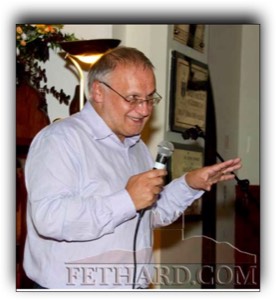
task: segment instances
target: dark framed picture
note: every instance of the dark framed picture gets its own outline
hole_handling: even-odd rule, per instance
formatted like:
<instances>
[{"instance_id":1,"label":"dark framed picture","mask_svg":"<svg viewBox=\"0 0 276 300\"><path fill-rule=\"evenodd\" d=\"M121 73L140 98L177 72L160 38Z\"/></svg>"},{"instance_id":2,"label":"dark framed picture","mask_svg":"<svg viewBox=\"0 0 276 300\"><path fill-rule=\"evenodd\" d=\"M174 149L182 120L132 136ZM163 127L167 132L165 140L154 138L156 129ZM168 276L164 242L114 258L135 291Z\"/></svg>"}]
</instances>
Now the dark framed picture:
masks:
<instances>
[{"instance_id":1,"label":"dark framed picture","mask_svg":"<svg viewBox=\"0 0 276 300\"><path fill-rule=\"evenodd\" d=\"M172 51L171 68L170 102L170 130L177 132L183 132L190 127L199 126L204 132L206 123L206 110L208 97L210 93L210 87L208 66L206 64L199 62L176 51Z\"/></svg>"},{"instance_id":2,"label":"dark framed picture","mask_svg":"<svg viewBox=\"0 0 276 300\"><path fill-rule=\"evenodd\" d=\"M206 25L200 24L178 24L174 25L174 39L180 43L187 46L192 48L199 52L204 53L205 49L205 43Z\"/></svg>"},{"instance_id":3,"label":"dark framed picture","mask_svg":"<svg viewBox=\"0 0 276 300\"><path fill-rule=\"evenodd\" d=\"M204 151L202 148L189 145L186 145L177 143L173 143L175 148L169 163L169 174L170 180L176 179L184 174L189 171L195 169L203 167L204 163ZM192 205L188 207L185 211L185 219L189 220L189 219L201 218L202 206L202 199L200 198L195 200Z\"/></svg>"}]
</instances>

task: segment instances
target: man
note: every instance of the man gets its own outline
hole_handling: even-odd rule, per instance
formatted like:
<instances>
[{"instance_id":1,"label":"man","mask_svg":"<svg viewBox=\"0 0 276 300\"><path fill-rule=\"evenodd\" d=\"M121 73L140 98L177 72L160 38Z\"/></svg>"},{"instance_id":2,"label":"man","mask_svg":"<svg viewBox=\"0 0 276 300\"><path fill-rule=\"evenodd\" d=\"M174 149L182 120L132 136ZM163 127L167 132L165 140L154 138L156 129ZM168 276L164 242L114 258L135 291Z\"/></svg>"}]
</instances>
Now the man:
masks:
<instances>
[{"instance_id":1,"label":"man","mask_svg":"<svg viewBox=\"0 0 276 300\"><path fill-rule=\"evenodd\" d=\"M119 47L104 55L91 69L88 76L89 100L81 112L52 124L40 132L31 145L26 164L26 183L28 194L28 206L27 221L28 231L25 249L24 267L27 275L40 286L47 288L99 289L116 288L122 289L137 288L146 288L150 282L140 275L142 270L151 274L152 238L152 229L161 226L165 226L176 220L193 201L201 196L204 190L210 190L211 186L219 181L232 179L233 175L228 173L240 168L240 159L235 159L222 163L192 171L164 186L165 170L152 170L154 162L147 148L140 138L141 131L161 98L157 92L153 64L139 51L133 48ZM136 239L135 263L134 265L133 240L139 217L141 222ZM145 213L142 218L139 213L142 209ZM133 276L134 271L138 277Z\"/></svg>"}]
</instances>

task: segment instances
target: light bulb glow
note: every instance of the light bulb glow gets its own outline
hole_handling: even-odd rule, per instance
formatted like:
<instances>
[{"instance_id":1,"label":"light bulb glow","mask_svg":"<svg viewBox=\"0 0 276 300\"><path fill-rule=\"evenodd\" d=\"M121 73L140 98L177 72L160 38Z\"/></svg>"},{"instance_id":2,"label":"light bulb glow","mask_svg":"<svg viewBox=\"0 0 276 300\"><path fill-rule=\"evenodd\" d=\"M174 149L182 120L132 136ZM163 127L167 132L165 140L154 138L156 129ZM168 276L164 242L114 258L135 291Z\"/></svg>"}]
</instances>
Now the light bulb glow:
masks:
<instances>
[{"instance_id":1,"label":"light bulb glow","mask_svg":"<svg viewBox=\"0 0 276 300\"><path fill-rule=\"evenodd\" d=\"M102 55L103 54L97 54L93 55L77 55L73 56L75 57L82 62L88 64L92 64L96 62Z\"/></svg>"}]
</instances>

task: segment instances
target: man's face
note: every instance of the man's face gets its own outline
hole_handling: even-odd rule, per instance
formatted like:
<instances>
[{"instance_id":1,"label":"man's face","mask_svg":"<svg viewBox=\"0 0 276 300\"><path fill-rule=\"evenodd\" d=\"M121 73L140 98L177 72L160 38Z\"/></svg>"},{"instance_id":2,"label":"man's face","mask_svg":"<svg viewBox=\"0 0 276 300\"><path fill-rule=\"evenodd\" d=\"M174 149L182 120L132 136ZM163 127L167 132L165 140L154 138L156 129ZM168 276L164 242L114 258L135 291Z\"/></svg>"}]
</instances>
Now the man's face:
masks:
<instances>
[{"instance_id":1,"label":"man's face","mask_svg":"<svg viewBox=\"0 0 276 300\"><path fill-rule=\"evenodd\" d=\"M150 116L154 107L151 106L145 101L137 105L132 105L126 101L112 90L103 84L98 83L98 87L101 92L96 101L96 109L101 116L114 133L118 136L122 142L126 136L127 137L140 134ZM134 95L139 98L145 99L155 92L155 77L153 71L149 69L134 65L126 66L119 66L103 81L119 93L126 98Z\"/></svg>"}]
</instances>

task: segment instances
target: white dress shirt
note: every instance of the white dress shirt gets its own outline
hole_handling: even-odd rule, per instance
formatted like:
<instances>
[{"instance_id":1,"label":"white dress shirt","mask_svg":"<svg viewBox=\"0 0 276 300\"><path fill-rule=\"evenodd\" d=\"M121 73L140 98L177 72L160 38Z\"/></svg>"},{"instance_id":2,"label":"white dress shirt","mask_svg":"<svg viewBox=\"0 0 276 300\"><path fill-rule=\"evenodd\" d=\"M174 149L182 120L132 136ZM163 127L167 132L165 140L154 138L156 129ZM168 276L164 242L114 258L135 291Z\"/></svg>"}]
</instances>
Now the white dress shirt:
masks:
<instances>
[{"instance_id":1,"label":"white dress shirt","mask_svg":"<svg viewBox=\"0 0 276 300\"><path fill-rule=\"evenodd\" d=\"M35 138L30 148L25 167L26 186L28 191L27 222L28 232L25 247L24 268L28 277L43 287L55 289L108 289L112 288L131 289L133 266L133 239L138 216L132 200L125 187L129 178L133 175L152 169L154 162L147 148L139 136L127 138L122 143L105 123L88 102L80 113L56 122L43 129ZM145 287L149 284L143 275L139 276L146 266L150 269L152 261L152 229L170 224L180 216L187 206L202 195L202 191L193 190L187 185L184 176L169 183L161 193L156 205L147 211L142 219L137 239L137 286Z\"/></svg>"}]
</instances>

